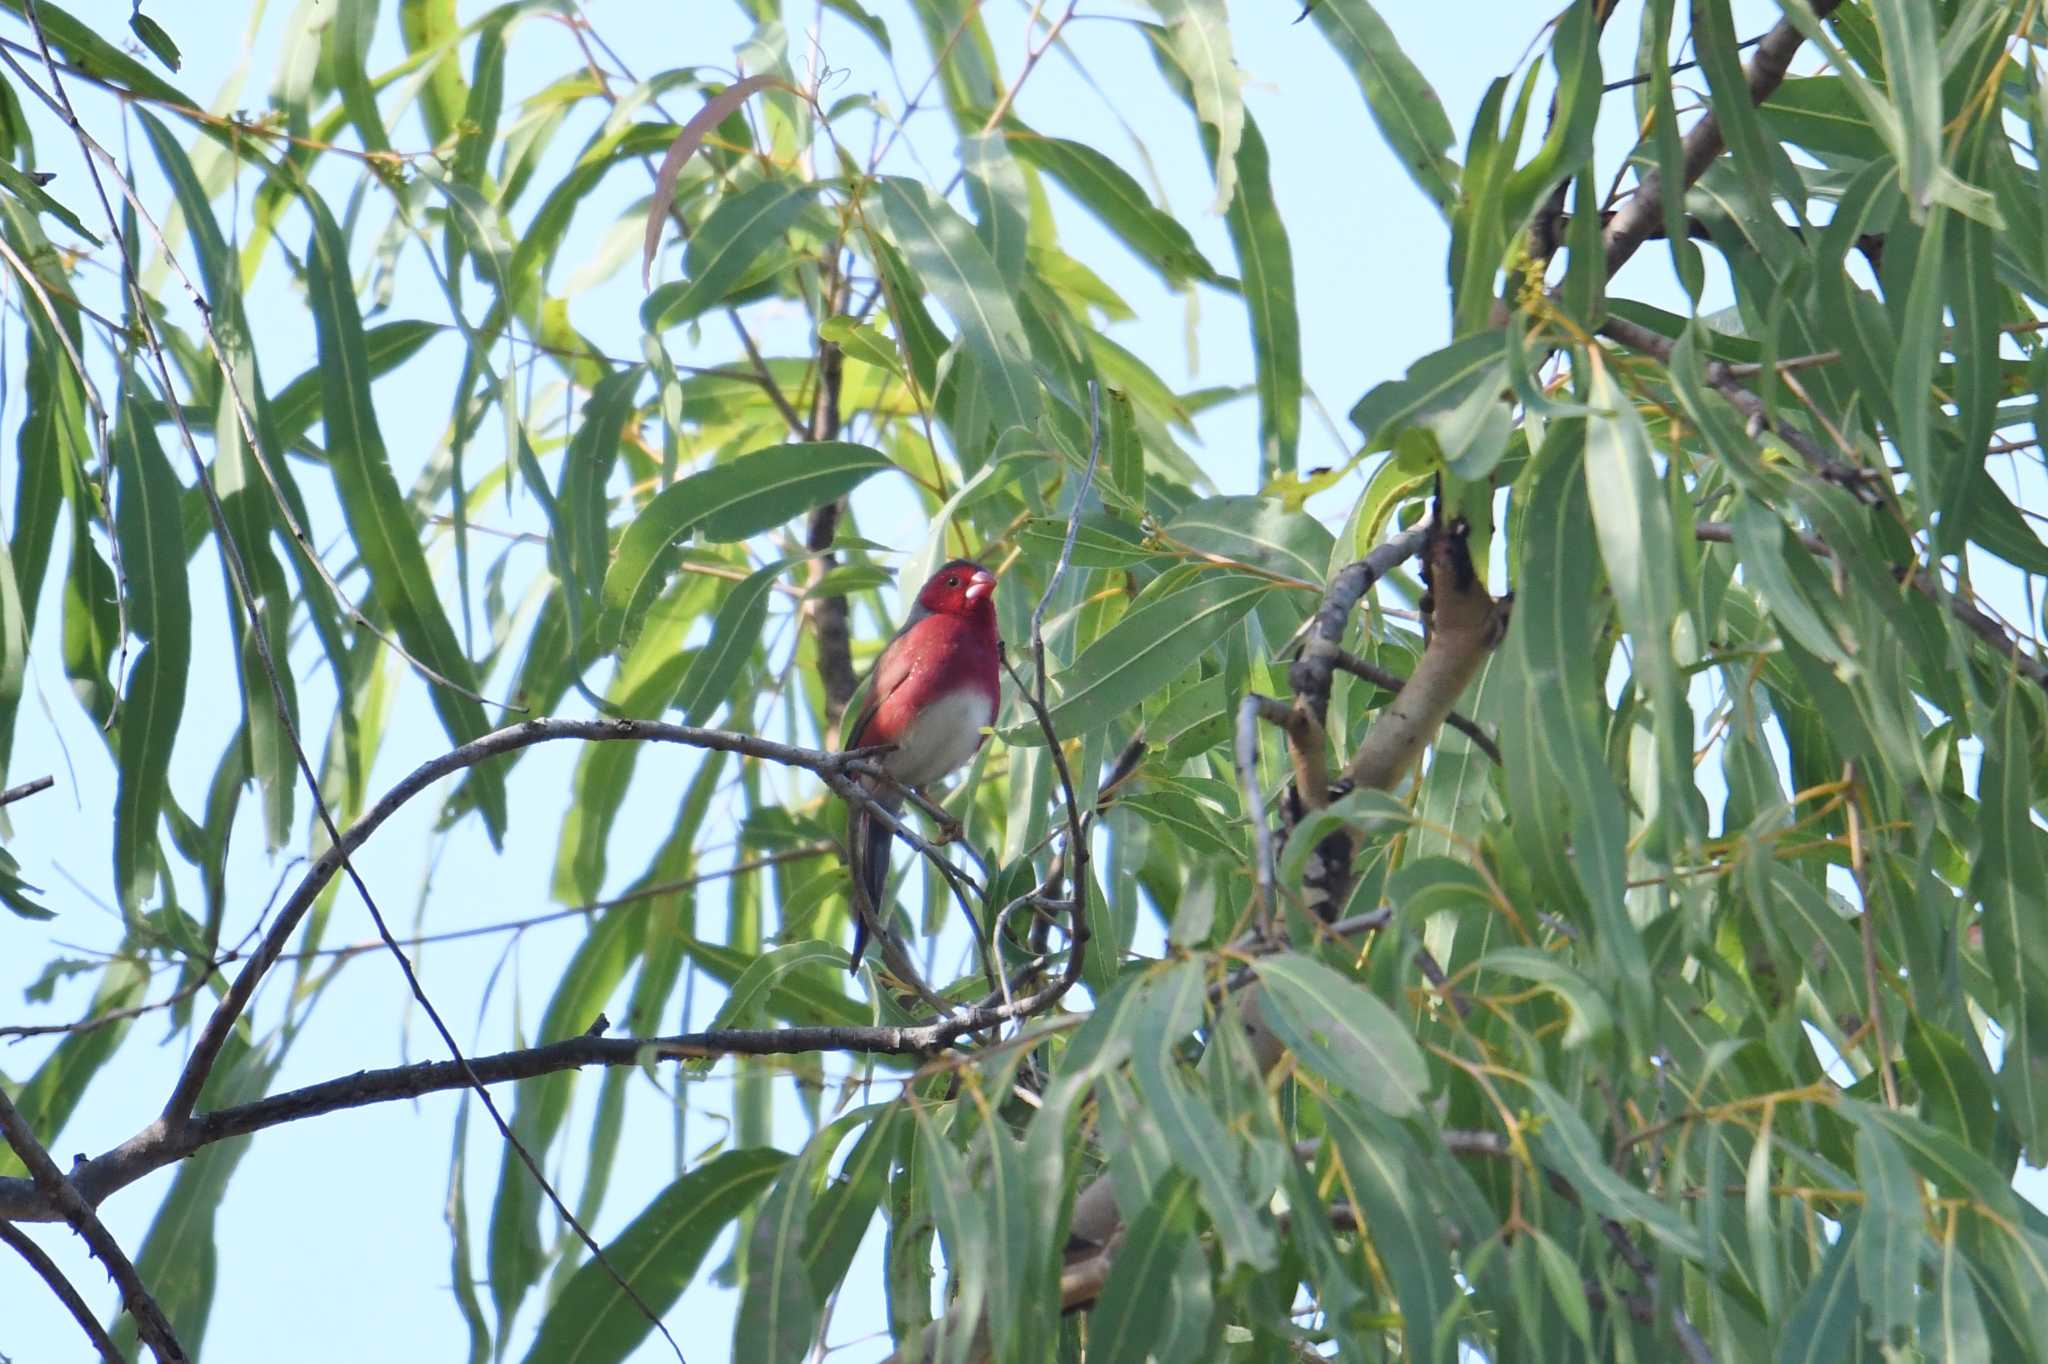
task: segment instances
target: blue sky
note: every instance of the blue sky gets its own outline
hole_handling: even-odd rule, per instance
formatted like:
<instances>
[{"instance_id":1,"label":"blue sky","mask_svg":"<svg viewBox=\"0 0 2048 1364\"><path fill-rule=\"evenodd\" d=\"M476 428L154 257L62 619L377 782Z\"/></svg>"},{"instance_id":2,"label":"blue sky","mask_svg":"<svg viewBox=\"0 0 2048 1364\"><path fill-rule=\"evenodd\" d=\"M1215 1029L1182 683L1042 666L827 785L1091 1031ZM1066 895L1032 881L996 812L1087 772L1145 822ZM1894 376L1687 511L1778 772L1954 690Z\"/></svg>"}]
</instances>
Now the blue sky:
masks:
<instances>
[{"instance_id":1,"label":"blue sky","mask_svg":"<svg viewBox=\"0 0 2048 1364\"><path fill-rule=\"evenodd\" d=\"M466 1336L450 1296L444 1207L455 1096L442 1095L271 1129L251 1144L218 1217L218 1289L204 1352L209 1359L460 1358ZM1288 0L1237 0L1232 19L1248 104L1271 149L1277 199L1292 240L1312 404L1304 419L1303 467L1341 462L1352 441L1343 415L1362 392L1448 340L1444 226L1380 143L1350 74ZM12 1001L62 944L106 950L121 936L111 901L112 763L67 689L49 630L35 660L10 780L53 772L59 787L15 808L9 846L61 915L47 926L0 920L0 1001ZM1141 39L1102 2L1067 29L1093 83L1055 53L1035 72L1015 108L1037 130L1089 141L1153 184L1219 266L1232 258L1188 112L1157 82ZM417 802L378 834L361 861L388 916L439 932L543 911L572 746L531 750L511 781L514 833L500 854L469 824L437 840L431 801ZM1241 305L1213 291L1189 304L1164 289L1079 209L1057 203L1067 248L1121 289L1140 315L1111 333L1181 388L1248 383L1251 362ZM524 1040L583 927L573 922L432 947L418 957L424 984L467 1049L492 1051ZM337 974L292 1047L277 1087L442 1053L388 958L368 953ZM1537 34L1542 7L1481 0L1461 7L1385 4L1385 16L1440 94L1461 139L1486 82L1514 67ZM688 1159L717 1141L732 1085L727 1067L693 1086L680 1144L667 1096L637 1080L610 1193L592 1231L606 1240ZM730 64L749 27L736 5L590 0L589 17L644 78L662 67ZM161 1105L186 1043L145 1018L54 1145L60 1156L99 1151L128 1136ZM196 8L159 1L146 7L185 49L180 86L209 101L243 64L252 80L220 107L259 107L293 4L272 0L247 54L215 16L237 13L227 0ZM441 434L460 347L449 337L377 392L400 483L409 483ZM0 1256L0 1352L22 1362L80 1357L77 1330L15 1260ZM692 760L649 753L611 839L614 885L635 873L665 831ZM273 389L313 362L313 339L295 288L272 258L251 293L265 377ZM181 802L196 807L236 718L221 673L201 673L172 781ZM1256 491L1255 412L1243 401L1205 415L1197 458L1222 492ZM630 265L575 300L573 320L614 355L639 353L639 284ZM827 11L818 44L842 94L869 90L899 110L904 102L872 43ZM416 679L400 681L376 790L446 745ZM703 1278L668 1317L694 1364L726 1358L735 1296ZM235 839L227 937L241 934L285 869L246 817ZM646 185L622 175L585 209L554 274L555 287L606 249L615 221ZM509 83L516 97L581 63L564 29L535 19L516 34ZM924 533L902 485L879 479L857 498L861 533L909 553ZM880 1329L879 1253L872 1235L853 1280L828 1336L841 1344ZM97 215L75 151L48 118L38 118L38 147L59 196L93 224ZM137 1249L171 1174L162 1172L116 1195L102 1211L125 1245ZM193 580L200 660L225 658L223 606L213 563L202 553ZM481 1238L500 1152L487 1121L470 1116L471 1235ZM944 113L933 109L914 121L906 149L941 184L957 164ZM876 3L913 89L928 66L905 5ZM37 1234L97 1305L113 1299L68 1233L44 1227ZM1007 73L1024 53L1025 5L992 1L986 14ZM1666 255L1653 244L1629 268L1621 287L1672 306ZM432 283L415 263L399 273L394 315L444 316ZM294 652L305 715L322 716L334 698L305 641ZM121 128L112 106L75 89L86 123L118 150ZM732 348L709 326L698 348L671 337L676 360L719 364ZM778 1144L796 1147L807 1127L785 1084L778 1086ZM330 942L369 937L368 916L343 892ZM108 34L124 30L130 0L74 4ZM332 500L304 470L323 546L340 530ZM31 1072L44 1047L0 1045L0 1070L16 1080ZM1610 69L1624 69L1634 41L1632 6L1606 41ZM770 351L802 345L794 309L766 325ZM37 1022L83 1013L88 987L72 982ZM138 138L138 177L153 208L168 200ZM283 980L258 997L259 1026L283 1017ZM10 389L0 407L0 438L10 447L22 400ZM417 120L390 118L400 148L425 146ZM595 1077L580 1084L571 1133L586 1130ZM524 499L494 524L531 530L539 521ZM1602 175L1616 166L1625 114L1602 143ZM336 163L321 184L339 207L351 166ZM1769 5L1737 5L1739 29L1758 32ZM371 70L398 57L387 14ZM557 1181L573 1200L581 1169L573 1150ZM295 211L283 239L300 251L307 222ZM530 1305L510 1349L523 1352L537 1314ZM539 550L514 560L513 581L540 568ZM701 1026L716 1000L700 987L691 1019ZM699 903L702 924L722 921L715 891ZM1355 483L1315 504L1339 516ZM19 327L5 339L9 369L18 373ZM564 153L580 142L587 120L556 139ZM842 1356L862 1360L885 1352L872 1342ZM804 70L805 38L792 33L792 59Z\"/></svg>"}]
</instances>

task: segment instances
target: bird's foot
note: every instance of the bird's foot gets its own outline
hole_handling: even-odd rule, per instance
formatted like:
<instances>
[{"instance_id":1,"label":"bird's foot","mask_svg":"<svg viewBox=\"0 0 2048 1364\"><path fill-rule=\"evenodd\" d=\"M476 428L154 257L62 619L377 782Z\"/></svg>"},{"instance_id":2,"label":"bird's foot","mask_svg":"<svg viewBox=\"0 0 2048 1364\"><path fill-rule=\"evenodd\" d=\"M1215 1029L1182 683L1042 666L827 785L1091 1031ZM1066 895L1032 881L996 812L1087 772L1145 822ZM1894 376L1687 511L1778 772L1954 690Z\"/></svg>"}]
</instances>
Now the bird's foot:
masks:
<instances>
[{"instance_id":1,"label":"bird's foot","mask_svg":"<svg viewBox=\"0 0 2048 1364\"><path fill-rule=\"evenodd\" d=\"M927 812L937 826L937 834L929 840L935 846L944 846L965 839L964 827L960 821L952 817L925 788L913 788L925 806Z\"/></svg>"}]
</instances>

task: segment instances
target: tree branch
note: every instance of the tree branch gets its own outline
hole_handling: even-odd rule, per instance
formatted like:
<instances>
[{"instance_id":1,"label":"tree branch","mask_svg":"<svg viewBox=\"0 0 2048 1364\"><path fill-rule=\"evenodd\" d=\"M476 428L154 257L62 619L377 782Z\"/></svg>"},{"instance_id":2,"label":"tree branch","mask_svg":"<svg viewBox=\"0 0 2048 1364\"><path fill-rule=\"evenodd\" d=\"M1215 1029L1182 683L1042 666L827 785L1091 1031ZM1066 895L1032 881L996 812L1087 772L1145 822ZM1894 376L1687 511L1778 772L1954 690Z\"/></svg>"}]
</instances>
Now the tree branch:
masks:
<instances>
[{"instance_id":1,"label":"tree branch","mask_svg":"<svg viewBox=\"0 0 2048 1364\"><path fill-rule=\"evenodd\" d=\"M14 1250L45 1283L70 1314L93 1345L104 1364L127 1364L90 1307L58 1267L34 1240L9 1221L0 1220L0 1242Z\"/></svg>"},{"instance_id":2,"label":"tree branch","mask_svg":"<svg viewBox=\"0 0 2048 1364\"><path fill-rule=\"evenodd\" d=\"M55 782L52 776L46 775L0 791L0 806L6 806L51 788Z\"/></svg>"},{"instance_id":3,"label":"tree branch","mask_svg":"<svg viewBox=\"0 0 2048 1364\"><path fill-rule=\"evenodd\" d=\"M813 628L819 677L824 693L826 742L834 742L842 716L859 683L851 659L849 599L841 593L813 599L808 608ZM820 339L818 349L819 381L814 398L809 437L814 441L838 440L842 425L841 395L844 363L843 352L837 344ZM842 498L814 507L807 523L806 547L817 556L811 561L810 582L815 587L838 562L830 550L846 504Z\"/></svg>"},{"instance_id":4,"label":"tree branch","mask_svg":"<svg viewBox=\"0 0 2048 1364\"><path fill-rule=\"evenodd\" d=\"M1611 278L1662 222L1666 189L1659 169L1645 171L1634 195L1616 212L1604 231L1607 273ZM1780 19L1761 39L1745 72L1752 103L1763 104L1785 78L1791 61L1805 38L1791 18ZM1717 120L1710 112L1696 123L1683 138L1683 182L1678 188L1679 194L1696 182L1726 145ZM1812 0L1811 7L1816 19L1823 19L1839 6L1842 0Z\"/></svg>"},{"instance_id":5,"label":"tree branch","mask_svg":"<svg viewBox=\"0 0 2048 1364\"><path fill-rule=\"evenodd\" d=\"M734 732L638 720L536 718L483 736L427 762L405 776L312 864L207 1020L163 1113L172 1124L192 1111L209 1072L259 982L276 961L313 902L351 854L395 812L436 781L494 757L540 743L563 740L660 742L733 753L812 771L842 797L859 789L846 777L849 767L866 757L863 751L827 752L786 745Z\"/></svg>"},{"instance_id":6,"label":"tree branch","mask_svg":"<svg viewBox=\"0 0 2048 1364\"><path fill-rule=\"evenodd\" d=\"M1771 432L1802 457L1817 476L1844 487L1867 505L1881 500L1871 474L1827 452L1807 434L1796 427L1776 420L1761 398L1737 380L1729 365L1711 358L1703 364L1703 376L1754 428ZM1669 366L1677 343L1648 327L1611 314L1602 322L1598 333Z\"/></svg>"},{"instance_id":7,"label":"tree branch","mask_svg":"<svg viewBox=\"0 0 2048 1364\"><path fill-rule=\"evenodd\" d=\"M50 1216L44 1220L63 1220L77 1233L106 1268L136 1324L141 1341L147 1343L160 1364L186 1364L188 1358L161 1309L142 1282L136 1268L96 1214L93 1206L61 1171L4 1090L0 1088L0 1133L30 1172L28 1180L8 1180L8 1184L28 1184L50 1208Z\"/></svg>"},{"instance_id":8,"label":"tree branch","mask_svg":"<svg viewBox=\"0 0 2048 1364\"><path fill-rule=\"evenodd\" d=\"M2020 675L2048 691L2048 665L2024 650L2019 641L1997 619L1943 587L1924 566L1916 565L1890 565L1892 576L1950 612L1959 622L2007 660ZM1733 530L1727 522L1704 521L1694 525L1695 540L1714 543L1733 543ZM1822 538L1807 531L1795 535L1802 547L1820 557L1832 557L1832 551Z\"/></svg>"},{"instance_id":9,"label":"tree branch","mask_svg":"<svg viewBox=\"0 0 2048 1364\"><path fill-rule=\"evenodd\" d=\"M463 1065L454 1061L436 1061L358 1072L227 1108L198 1113L176 1126L159 1118L120 1145L75 1167L72 1183L87 1209L146 1175L216 1143L329 1113L470 1087ZM630 1066L649 1058L693 1060L838 1051L852 1054L922 1056L938 1051L968 1030L955 1019L910 1027L865 1026L722 1030L653 1038L579 1036L537 1046L468 1059L468 1069L483 1085L503 1084L593 1065ZM0 1220L48 1221L65 1219L65 1207L31 1179L0 1177ZM999 1006L979 1013L1008 1016Z\"/></svg>"},{"instance_id":10,"label":"tree branch","mask_svg":"<svg viewBox=\"0 0 2048 1364\"><path fill-rule=\"evenodd\" d=\"M1369 682L1391 693L1397 694L1408 685L1408 680L1340 648L1336 653L1334 661L1337 668ZM1451 710L1445 717L1445 723L1464 734L1497 766L1505 762L1498 746L1479 724L1455 710Z\"/></svg>"}]
</instances>

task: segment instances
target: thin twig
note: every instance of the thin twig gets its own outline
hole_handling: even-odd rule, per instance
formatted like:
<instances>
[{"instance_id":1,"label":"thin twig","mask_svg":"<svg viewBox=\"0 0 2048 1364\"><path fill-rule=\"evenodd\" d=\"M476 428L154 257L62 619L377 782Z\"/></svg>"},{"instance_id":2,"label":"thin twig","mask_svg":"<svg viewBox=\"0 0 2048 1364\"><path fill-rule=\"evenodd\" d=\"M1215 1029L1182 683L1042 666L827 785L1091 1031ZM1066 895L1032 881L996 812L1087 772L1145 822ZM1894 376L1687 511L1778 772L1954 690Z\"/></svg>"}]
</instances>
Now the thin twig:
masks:
<instances>
[{"instance_id":1,"label":"thin twig","mask_svg":"<svg viewBox=\"0 0 2048 1364\"><path fill-rule=\"evenodd\" d=\"M1955 595L1917 566L1891 565L1891 575L1948 611L1965 627L2005 658L2014 671L2048 691L2048 665L2024 650L2019 641L2005 626L1973 603ZM1733 543L1733 529L1727 522L1705 521L1694 524L1694 538L1702 542ZM1799 531L1794 537L1808 551L1820 557L1832 557L1832 550L1819 536Z\"/></svg>"},{"instance_id":2,"label":"thin twig","mask_svg":"<svg viewBox=\"0 0 2048 1364\"><path fill-rule=\"evenodd\" d=\"M124 1358L92 1310L61 1270L32 1238L11 1222L0 1220L0 1242L14 1250L45 1283L91 1342L104 1364L127 1364Z\"/></svg>"},{"instance_id":3,"label":"thin twig","mask_svg":"<svg viewBox=\"0 0 2048 1364\"><path fill-rule=\"evenodd\" d=\"M234 960L236 955L232 951L216 961L206 962L204 970L197 972L191 980L163 999L113 1010L69 1023L36 1025L0 1025L0 1036L16 1041L37 1036L82 1034L181 1004L201 991L222 966Z\"/></svg>"},{"instance_id":4,"label":"thin twig","mask_svg":"<svg viewBox=\"0 0 2048 1364\"><path fill-rule=\"evenodd\" d=\"M795 1056L824 1052L927 1059L972 1032L1043 1010L1059 995L1051 989L1014 1003L964 1011L951 1018L914 1026L825 1026L722 1030L649 1038L611 1037L588 1034L498 1054L356 1072L224 1109L199 1112L178 1127L155 1121L115 1148L80 1164L73 1173L77 1193L93 1205L151 1172L221 1141L332 1112L474 1087L471 1080L492 1086L595 1065L632 1067L650 1060L710 1060L735 1056ZM34 1180L0 1177L0 1220L63 1221L65 1207Z\"/></svg>"},{"instance_id":5,"label":"thin twig","mask_svg":"<svg viewBox=\"0 0 2048 1364\"><path fill-rule=\"evenodd\" d=\"M1876 504L1882 495L1872 485L1872 476L1853 464L1822 449L1816 441L1795 426L1777 420L1761 398L1737 380L1726 363L1709 359L1703 366L1703 378L1756 428L1771 432L1802 457L1817 476L1846 488L1866 504ZM1669 366L1677 346L1672 340L1647 327L1613 314L1601 323L1600 334Z\"/></svg>"},{"instance_id":6,"label":"thin twig","mask_svg":"<svg viewBox=\"0 0 2048 1364\"><path fill-rule=\"evenodd\" d=\"M10 1182L30 1184L51 1212L45 1220L63 1220L82 1238L113 1279L144 1343L148 1344L160 1364L186 1364L188 1358L163 1311L142 1282L136 1268L96 1214L93 1206L57 1165L8 1096L0 1088L0 1134L30 1172L27 1180Z\"/></svg>"},{"instance_id":7,"label":"thin twig","mask_svg":"<svg viewBox=\"0 0 2048 1364\"><path fill-rule=\"evenodd\" d=\"M1340 648L1335 654L1334 661L1337 668L1367 681L1389 692L1397 693L1406 685L1407 679ZM1473 720L1454 710L1446 716L1445 722L1465 735L1496 764L1504 764L1504 759L1495 741Z\"/></svg>"},{"instance_id":8,"label":"thin twig","mask_svg":"<svg viewBox=\"0 0 2048 1364\"><path fill-rule=\"evenodd\" d=\"M46 775L0 791L0 807L6 806L51 788L54 784L53 776Z\"/></svg>"}]
</instances>

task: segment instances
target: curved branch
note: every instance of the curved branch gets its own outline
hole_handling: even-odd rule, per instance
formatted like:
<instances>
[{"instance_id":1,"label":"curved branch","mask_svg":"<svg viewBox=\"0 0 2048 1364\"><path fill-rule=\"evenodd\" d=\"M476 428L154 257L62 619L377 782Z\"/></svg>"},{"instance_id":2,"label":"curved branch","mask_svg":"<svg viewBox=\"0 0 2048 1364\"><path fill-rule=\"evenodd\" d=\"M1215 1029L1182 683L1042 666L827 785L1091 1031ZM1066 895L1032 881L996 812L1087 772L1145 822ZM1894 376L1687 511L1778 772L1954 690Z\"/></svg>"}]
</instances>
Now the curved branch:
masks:
<instances>
[{"instance_id":1,"label":"curved branch","mask_svg":"<svg viewBox=\"0 0 2048 1364\"><path fill-rule=\"evenodd\" d=\"M542 743L559 740L660 742L733 753L813 771L842 796L858 788L844 775L848 765L868 755L862 751L833 753L787 745L728 731L639 720L536 718L490 733L426 762L399 781L312 864L208 1019L164 1110L164 1118L174 1125L192 1112L199 1094L228 1037L265 973L274 965L308 909L354 851L392 815L436 781L500 755Z\"/></svg>"},{"instance_id":2,"label":"curved branch","mask_svg":"<svg viewBox=\"0 0 2048 1364\"><path fill-rule=\"evenodd\" d=\"M1634 195L1609 219L1604 234L1607 273L1611 277L1662 224L1666 191L1660 171L1653 168L1645 173ZM1805 39L1799 27L1788 17L1781 20L1761 38L1745 73L1752 102L1761 106L1784 80L1792 58ZM1689 129L1683 140L1683 184L1677 188L1680 194L1698 180L1724 148L1724 138L1717 119L1710 113ZM1839 6L1842 0L1812 0L1811 9L1815 20L1823 19Z\"/></svg>"},{"instance_id":3,"label":"curved branch","mask_svg":"<svg viewBox=\"0 0 2048 1364\"><path fill-rule=\"evenodd\" d=\"M91 1342L104 1364L127 1364L92 1310L61 1270L32 1238L8 1221L0 1220L0 1242L14 1250L46 1284Z\"/></svg>"},{"instance_id":4,"label":"curved branch","mask_svg":"<svg viewBox=\"0 0 2048 1364\"><path fill-rule=\"evenodd\" d=\"M188 1358L163 1312L142 1281L134 1265L71 1179L60 1169L4 1091L0 1089L0 1134L29 1171L29 1178L6 1183L26 1185L48 1207L48 1216L37 1220L64 1220L84 1241L118 1287L123 1303L137 1325L138 1334L161 1364L187 1364Z\"/></svg>"},{"instance_id":5,"label":"curved branch","mask_svg":"<svg viewBox=\"0 0 2048 1364\"><path fill-rule=\"evenodd\" d=\"M730 1056L791 1055L832 1051L866 1055L928 1056L971 1030L1020 1015L1026 1006L1042 1007L1035 996L1016 1005L987 1007L921 1026L829 1026L723 1030L650 1038L581 1036L466 1061L435 1061L357 1072L231 1107L199 1113L175 1126L159 1118L119 1146L75 1166L71 1182L85 1210L146 1175L219 1142L324 1114L471 1087L470 1073L484 1084L503 1084L593 1065L630 1067L647 1059L706 1060ZM54 1221L68 1216L63 1205L32 1178L0 1178L0 1221Z\"/></svg>"}]
</instances>

